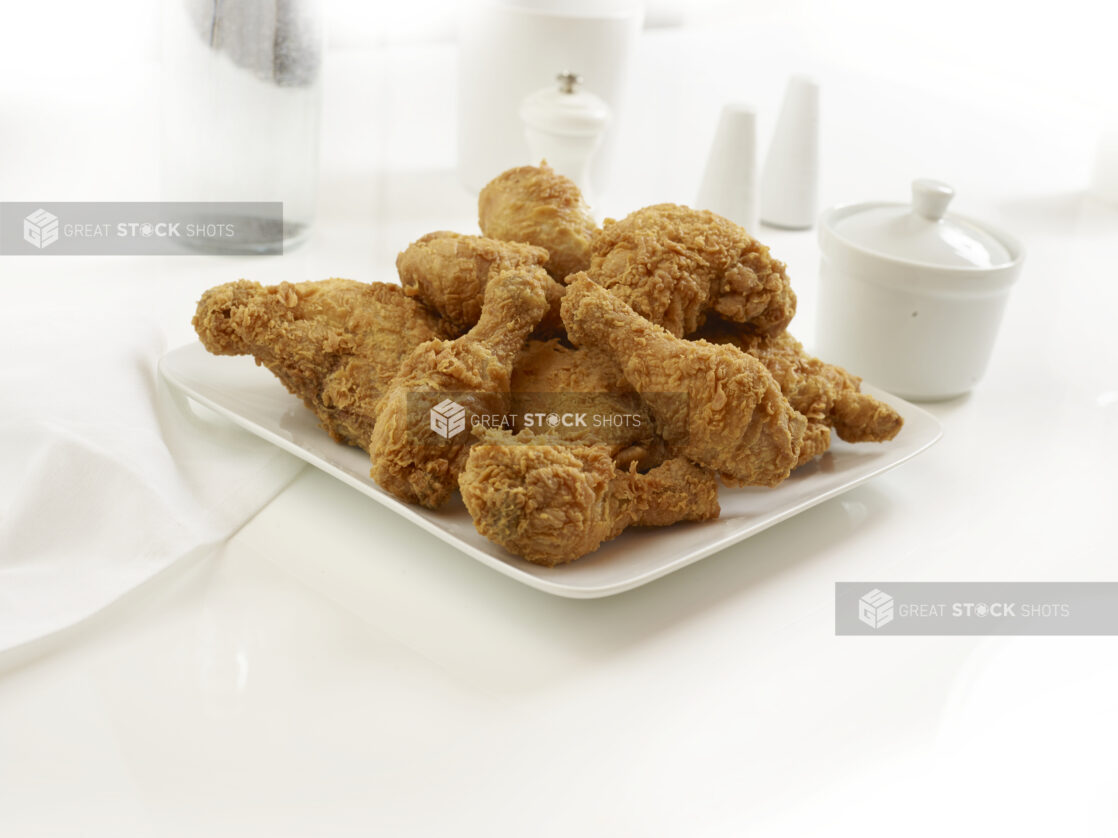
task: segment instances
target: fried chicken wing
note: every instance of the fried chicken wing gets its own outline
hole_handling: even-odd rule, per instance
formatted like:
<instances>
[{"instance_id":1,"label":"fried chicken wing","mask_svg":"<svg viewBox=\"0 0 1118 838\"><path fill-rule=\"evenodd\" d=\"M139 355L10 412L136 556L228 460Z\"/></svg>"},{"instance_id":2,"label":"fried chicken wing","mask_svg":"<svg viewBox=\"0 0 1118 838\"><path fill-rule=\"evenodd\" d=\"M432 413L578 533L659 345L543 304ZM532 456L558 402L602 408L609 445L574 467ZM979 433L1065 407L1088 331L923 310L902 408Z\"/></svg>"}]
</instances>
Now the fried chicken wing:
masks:
<instances>
[{"instance_id":1,"label":"fried chicken wing","mask_svg":"<svg viewBox=\"0 0 1118 838\"><path fill-rule=\"evenodd\" d=\"M716 479L713 473L698 467L681 458L669 460L646 474L618 469L606 445L568 445L547 437L526 439L492 431L472 448L459 481L463 500L479 532L514 553L530 561L549 566L570 561L595 550L603 542L617 536L628 526L665 526L682 521L697 521L719 516Z\"/></svg>"},{"instance_id":2,"label":"fried chicken wing","mask_svg":"<svg viewBox=\"0 0 1118 838\"><path fill-rule=\"evenodd\" d=\"M800 342L787 332L767 337L748 334L736 325L712 320L697 335L711 342L734 345L761 361L774 377L792 406L806 417L811 424L834 428L842 440L849 442L886 441L894 438L903 425L903 418L888 405L860 391L861 379L842 368L822 361L806 352Z\"/></svg>"},{"instance_id":3,"label":"fried chicken wing","mask_svg":"<svg viewBox=\"0 0 1118 838\"><path fill-rule=\"evenodd\" d=\"M480 316L487 284L502 271L510 268L543 266L549 258L546 250L526 244L477 236L470 236L439 230L423 236L398 255L396 262L399 278L406 294L415 297L440 314L461 334L477 323ZM551 281L545 288L552 313L544 329L559 327L558 307L564 288L557 283Z\"/></svg>"},{"instance_id":4,"label":"fried chicken wing","mask_svg":"<svg viewBox=\"0 0 1118 838\"><path fill-rule=\"evenodd\" d=\"M709 311L763 334L773 334L785 328L795 313L796 300L783 264L772 257L767 248L734 223L713 213L671 204L659 204L636 211L620 221L607 220L595 238L589 276L629 305L634 311L680 338L698 330Z\"/></svg>"},{"instance_id":5,"label":"fried chicken wing","mask_svg":"<svg viewBox=\"0 0 1118 838\"><path fill-rule=\"evenodd\" d=\"M607 353L647 404L660 436L678 453L700 465L717 470L729 485L777 485L797 466L808 421L787 402L775 380L761 362L734 347L680 339L634 312L627 304L583 275L577 275L563 300L562 315L571 341L580 346L594 346Z\"/></svg>"},{"instance_id":6,"label":"fried chicken wing","mask_svg":"<svg viewBox=\"0 0 1118 838\"><path fill-rule=\"evenodd\" d=\"M206 290L199 301L192 324L208 351L220 355L252 355L315 413L333 439L367 449L375 418L375 405L407 355L421 342L450 335L440 318L417 300L407 297L399 286L342 279L330 279L317 282L285 283L268 287L243 279Z\"/></svg>"},{"instance_id":7,"label":"fried chicken wing","mask_svg":"<svg viewBox=\"0 0 1118 838\"><path fill-rule=\"evenodd\" d=\"M526 243L544 248L550 255L545 268L557 280L590 267L591 238L599 229L575 182L557 173L544 162L539 166L525 166L508 170L489 182L479 194L479 225L484 235L497 239Z\"/></svg>"},{"instance_id":8,"label":"fried chicken wing","mask_svg":"<svg viewBox=\"0 0 1118 838\"><path fill-rule=\"evenodd\" d=\"M454 340L431 340L416 347L403 363L379 404L369 450L372 462L371 475L380 486L405 501L437 509L455 489L473 437L467 429L437 433L432 427L432 411L450 398L454 410L464 409L469 416L503 416L509 412L511 368L526 339L548 309L545 288L552 281L540 267L528 266L504 270L488 283L480 318L468 333Z\"/></svg>"}]
</instances>

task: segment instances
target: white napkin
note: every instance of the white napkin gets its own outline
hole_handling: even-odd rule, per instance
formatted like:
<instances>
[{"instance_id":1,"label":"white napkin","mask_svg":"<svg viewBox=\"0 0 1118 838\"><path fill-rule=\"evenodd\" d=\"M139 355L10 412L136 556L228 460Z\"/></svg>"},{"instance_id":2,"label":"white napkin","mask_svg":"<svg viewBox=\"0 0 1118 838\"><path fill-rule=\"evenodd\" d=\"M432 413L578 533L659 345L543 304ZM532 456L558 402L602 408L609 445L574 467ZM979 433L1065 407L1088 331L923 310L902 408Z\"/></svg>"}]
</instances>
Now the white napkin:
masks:
<instances>
[{"instance_id":1,"label":"white napkin","mask_svg":"<svg viewBox=\"0 0 1118 838\"><path fill-rule=\"evenodd\" d=\"M166 349L163 333L140 299L128 299L127 288L105 289L103 295L82 293L80 303L68 301L66 294L41 287L35 295L22 294L0 306L0 557L0 652L79 622L181 558L204 551L228 538L292 479L302 465L297 459L221 420L201 418L156 374L157 361Z\"/></svg>"}]
</instances>

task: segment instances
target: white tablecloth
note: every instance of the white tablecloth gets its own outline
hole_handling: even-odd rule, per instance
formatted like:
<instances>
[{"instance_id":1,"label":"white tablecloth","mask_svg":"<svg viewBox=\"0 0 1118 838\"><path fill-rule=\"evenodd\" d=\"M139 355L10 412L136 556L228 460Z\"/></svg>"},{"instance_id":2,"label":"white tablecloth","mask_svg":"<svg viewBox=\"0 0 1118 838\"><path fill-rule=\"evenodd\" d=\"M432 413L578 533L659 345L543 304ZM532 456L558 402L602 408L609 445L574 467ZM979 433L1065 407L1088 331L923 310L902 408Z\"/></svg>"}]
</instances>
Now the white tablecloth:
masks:
<instances>
[{"instance_id":1,"label":"white tablecloth","mask_svg":"<svg viewBox=\"0 0 1118 838\"><path fill-rule=\"evenodd\" d=\"M29 263L23 268L39 280L13 279L0 312L0 344L5 360L0 376L4 396L0 414L0 651L77 623L178 560L205 555L231 535L291 480L299 467L297 460L191 407L157 375L156 362L167 348L167 336L155 314L166 293L158 278L126 282L83 264L74 279L51 278ZM8 258L8 276L20 272L19 259Z\"/></svg>"}]
</instances>

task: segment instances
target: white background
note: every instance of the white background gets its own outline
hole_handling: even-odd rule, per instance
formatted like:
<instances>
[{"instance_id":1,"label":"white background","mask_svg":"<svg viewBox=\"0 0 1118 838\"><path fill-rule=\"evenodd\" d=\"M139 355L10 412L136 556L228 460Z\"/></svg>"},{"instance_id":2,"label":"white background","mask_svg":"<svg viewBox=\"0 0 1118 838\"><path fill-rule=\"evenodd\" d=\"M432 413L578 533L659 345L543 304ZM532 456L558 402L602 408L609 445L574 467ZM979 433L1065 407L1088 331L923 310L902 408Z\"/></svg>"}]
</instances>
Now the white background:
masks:
<instances>
[{"instance_id":1,"label":"white background","mask_svg":"<svg viewBox=\"0 0 1118 838\"><path fill-rule=\"evenodd\" d=\"M1118 346L1113 329L1118 212L1085 195L1097 136L1117 108L1114 21L1085 1L1031 9L1016 3L806 3L654 4L639 56L636 90L624 127L626 154L604 201L614 214L653 201L691 201L722 101L754 101L768 135L788 72L816 72L824 88L823 202L903 198L913 176L941 176L957 186L959 209L1014 230L1030 250L988 377L971 397L934 406L946 436L932 451L898 471L642 590L600 602L567 602L526 590L413 531L323 475L306 471L217 555L176 568L82 627L0 662L0 835L856 835L1111 835L1118 832L1118 649L1113 638L834 638L831 596L836 579L1115 579L1118 449ZM192 340L188 319L201 289L245 274L266 283L338 275L391 280L394 253L430 228L470 229L474 203L454 181L454 3L331 3L319 227L308 246L279 260L0 260L0 287L8 304L49 293L69 302L70 317L117 287L130 289L119 303L160 325L167 348ZM0 200L137 200L158 198L158 4L135 2L6 4L0 33ZM812 234L762 233L788 265L802 303L793 331L811 340L818 254ZM18 347L8 347L5 370L18 366Z\"/></svg>"}]
</instances>

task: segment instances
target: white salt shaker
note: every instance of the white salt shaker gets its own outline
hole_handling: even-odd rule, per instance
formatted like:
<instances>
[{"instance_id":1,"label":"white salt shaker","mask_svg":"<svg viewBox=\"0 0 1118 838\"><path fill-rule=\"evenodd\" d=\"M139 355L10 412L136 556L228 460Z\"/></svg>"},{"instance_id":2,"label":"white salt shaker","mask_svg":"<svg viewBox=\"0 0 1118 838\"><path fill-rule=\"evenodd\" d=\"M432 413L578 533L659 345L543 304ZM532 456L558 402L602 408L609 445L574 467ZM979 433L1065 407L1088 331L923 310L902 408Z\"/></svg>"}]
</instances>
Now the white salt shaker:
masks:
<instances>
[{"instance_id":1,"label":"white salt shaker","mask_svg":"<svg viewBox=\"0 0 1118 838\"><path fill-rule=\"evenodd\" d=\"M556 76L557 85L539 90L526 97L519 110L524 126L525 135L534 164L544 159L557 172L571 179L580 189L586 202L592 206L591 162L610 117L610 109L602 99L591 92L578 89L582 77L570 72L562 72Z\"/></svg>"},{"instance_id":2,"label":"white salt shaker","mask_svg":"<svg viewBox=\"0 0 1118 838\"><path fill-rule=\"evenodd\" d=\"M819 160L819 84L807 76L794 76L789 81L762 174L760 205L761 220L772 226L790 229L810 229L816 221Z\"/></svg>"},{"instance_id":3,"label":"white salt shaker","mask_svg":"<svg viewBox=\"0 0 1118 838\"><path fill-rule=\"evenodd\" d=\"M756 179L756 113L750 106L731 102L723 108L695 204L696 208L709 210L733 221L754 234L758 223L758 193Z\"/></svg>"}]
</instances>

